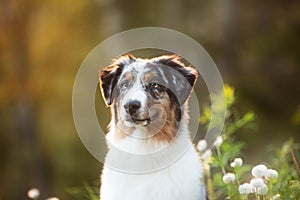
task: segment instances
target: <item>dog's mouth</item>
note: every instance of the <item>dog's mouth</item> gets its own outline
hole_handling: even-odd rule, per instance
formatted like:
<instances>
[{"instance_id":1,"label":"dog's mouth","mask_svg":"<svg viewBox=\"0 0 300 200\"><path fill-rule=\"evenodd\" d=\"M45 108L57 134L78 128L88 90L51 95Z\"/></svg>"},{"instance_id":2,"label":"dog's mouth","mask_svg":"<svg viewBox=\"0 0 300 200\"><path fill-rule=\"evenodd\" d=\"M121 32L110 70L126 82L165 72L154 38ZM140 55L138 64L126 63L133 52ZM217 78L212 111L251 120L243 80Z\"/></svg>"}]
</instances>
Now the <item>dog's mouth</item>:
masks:
<instances>
[{"instance_id":1,"label":"dog's mouth","mask_svg":"<svg viewBox=\"0 0 300 200\"><path fill-rule=\"evenodd\" d=\"M146 126L150 124L152 120L149 118L142 119L131 117L131 121L136 124L139 125Z\"/></svg>"},{"instance_id":2,"label":"dog's mouth","mask_svg":"<svg viewBox=\"0 0 300 200\"><path fill-rule=\"evenodd\" d=\"M127 121L131 123L136 125L147 126L157 119L159 115L158 113L151 116L147 116L141 117L132 116L128 117L125 121Z\"/></svg>"}]
</instances>

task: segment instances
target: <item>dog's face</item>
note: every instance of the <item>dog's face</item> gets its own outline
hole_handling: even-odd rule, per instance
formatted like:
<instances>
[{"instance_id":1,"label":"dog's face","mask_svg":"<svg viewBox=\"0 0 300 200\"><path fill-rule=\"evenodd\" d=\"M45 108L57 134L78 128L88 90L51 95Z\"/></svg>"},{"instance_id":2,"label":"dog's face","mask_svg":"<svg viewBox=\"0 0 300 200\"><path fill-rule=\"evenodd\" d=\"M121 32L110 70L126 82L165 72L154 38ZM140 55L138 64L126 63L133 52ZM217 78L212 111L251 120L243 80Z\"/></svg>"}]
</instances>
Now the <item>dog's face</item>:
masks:
<instances>
[{"instance_id":1,"label":"dog's face","mask_svg":"<svg viewBox=\"0 0 300 200\"><path fill-rule=\"evenodd\" d=\"M189 96L198 74L194 68L185 66L177 55L167 56L163 56L150 59L144 59L136 58L131 55L127 55L113 61L111 65L100 72L100 80L102 93L107 105L111 106L113 119L112 120L122 133L129 136L136 128L146 129L149 137L153 136L157 139L166 140L172 140L178 129L181 121L184 107L183 107Z\"/></svg>"}]
</instances>

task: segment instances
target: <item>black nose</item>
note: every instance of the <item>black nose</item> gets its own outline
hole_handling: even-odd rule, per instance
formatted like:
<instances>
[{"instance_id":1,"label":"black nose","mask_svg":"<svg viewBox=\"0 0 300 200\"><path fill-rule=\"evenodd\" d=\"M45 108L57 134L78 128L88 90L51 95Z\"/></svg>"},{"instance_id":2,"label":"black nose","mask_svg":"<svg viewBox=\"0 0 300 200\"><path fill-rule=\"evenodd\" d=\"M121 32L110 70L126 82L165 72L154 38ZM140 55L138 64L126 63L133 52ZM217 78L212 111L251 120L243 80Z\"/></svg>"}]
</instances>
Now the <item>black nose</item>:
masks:
<instances>
[{"instance_id":1,"label":"black nose","mask_svg":"<svg viewBox=\"0 0 300 200\"><path fill-rule=\"evenodd\" d=\"M130 100L129 102L124 105L124 107L127 113L128 112L129 114L133 114L136 113L139 108L141 107L141 103L139 101L135 100Z\"/></svg>"}]
</instances>

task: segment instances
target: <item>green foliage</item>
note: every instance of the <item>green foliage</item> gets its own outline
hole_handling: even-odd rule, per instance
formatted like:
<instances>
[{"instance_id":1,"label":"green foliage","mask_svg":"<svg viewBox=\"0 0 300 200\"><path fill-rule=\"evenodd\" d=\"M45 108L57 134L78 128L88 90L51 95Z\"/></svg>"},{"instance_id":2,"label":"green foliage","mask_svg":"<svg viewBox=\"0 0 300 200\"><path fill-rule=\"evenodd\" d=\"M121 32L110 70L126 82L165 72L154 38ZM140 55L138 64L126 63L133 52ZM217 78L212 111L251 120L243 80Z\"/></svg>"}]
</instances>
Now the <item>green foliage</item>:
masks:
<instances>
[{"instance_id":1,"label":"green foliage","mask_svg":"<svg viewBox=\"0 0 300 200\"><path fill-rule=\"evenodd\" d=\"M300 180L299 178L300 174L298 160L299 162L299 153L298 155L294 152L298 151L298 153L300 148L299 144L295 144L293 140L291 138L289 141L285 142L279 150L275 151L275 155L276 155L272 161L272 163L277 170L278 168L278 171L280 175L278 179L278 182L274 184L274 188L273 189L278 192L281 196L281 198L285 200L292 199L299 199L300 197Z\"/></svg>"},{"instance_id":2,"label":"green foliage","mask_svg":"<svg viewBox=\"0 0 300 200\"><path fill-rule=\"evenodd\" d=\"M99 196L98 192L99 190L98 186L97 188L90 185L86 182L84 182L82 187L76 187L68 189L68 193L69 193L74 197L71 199L86 200L99 200Z\"/></svg>"},{"instance_id":3,"label":"green foliage","mask_svg":"<svg viewBox=\"0 0 300 200\"><path fill-rule=\"evenodd\" d=\"M225 126L221 135L216 140L215 145L210 158L204 157L205 153L204 150L200 150L200 154L202 154L202 159L207 176L207 182L210 199L230 199L234 200L245 199L279 199L283 200L300 199L300 182L299 177L300 173L298 161L299 159L299 144L295 144L292 139L283 144L282 148L272 153L272 160L270 160L270 166L280 175L272 177L266 171L265 175L257 176L253 171L251 176L251 165L242 164L242 152L245 142L236 140L235 136L240 128L246 127L254 123L255 113L249 112L241 116L234 110L233 106L236 100L234 93L234 89L226 84L224 91L226 102L226 107ZM253 183L248 185L252 192L245 194L241 191L238 191L242 184L253 180L254 176L258 179L263 180L268 191L264 194L260 194L261 187L253 187ZM211 114L210 107L206 106L203 109L203 113L199 123L207 124L211 118ZM213 103L219 104L218 96L213 96ZM239 158L239 164L236 164L236 158Z\"/></svg>"}]
</instances>

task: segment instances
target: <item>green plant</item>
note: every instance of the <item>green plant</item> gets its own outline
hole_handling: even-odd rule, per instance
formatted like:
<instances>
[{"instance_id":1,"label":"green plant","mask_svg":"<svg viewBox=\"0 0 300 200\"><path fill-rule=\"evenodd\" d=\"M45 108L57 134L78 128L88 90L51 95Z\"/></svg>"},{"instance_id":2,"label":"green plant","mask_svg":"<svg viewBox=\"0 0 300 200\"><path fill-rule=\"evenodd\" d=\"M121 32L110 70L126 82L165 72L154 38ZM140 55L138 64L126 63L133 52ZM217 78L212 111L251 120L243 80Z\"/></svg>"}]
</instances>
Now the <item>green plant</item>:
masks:
<instances>
[{"instance_id":1,"label":"green plant","mask_svg":"<svg viewBox=\"0 0 300 200\"><path fill-rule=\"evenodd\" d=\"M225 85L224 90L226 101L226 109L225 124L221 136L216 137L213 150L206 149L206 140L199 141L197 147L200 152L207 178L208 193L211 199L230 199L234 200L245 199L279 199L286 200L295 199L300 199L300 180L299 182L300 171L297 159L299 156L296 150L299 150L299 145L290 140L283 145L281 149L274 152L274 159L270 161L270 166L278 170L268 169L264 164L253 166L243 164L242 155L242 151L245 143L237 140L235 136L237 130L243 127L248 127L253 124L255 117L254 113L249 112L241 116L238 112L234 110L233 106L235 102L235 92L232 87ZM199 122L206 125L211 119L211 111L209 106L204 106L202 115ZM215 95L212 99L214 106L221 107L223 102L221 102L219 96ZM219 121L218 118L213 124L217 125Z\"/></svg>"},{"instance_id":2,"label":"green plant","mask_svg":"<svg viewBox=\"0 0 300 200\"><path fill-rule=\"evenodd\" d=\"M98 191L99 191L98 187L91 186L91 185L86 182L84 182L82 187L75 187L68 190L68 191L73 197L73 199L88 200L99 200L99 195Z\"/></svg>"}]
</instances>

